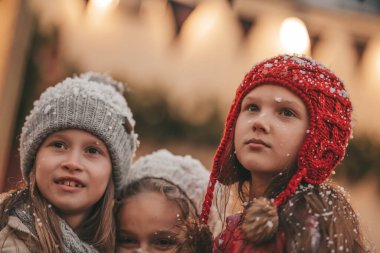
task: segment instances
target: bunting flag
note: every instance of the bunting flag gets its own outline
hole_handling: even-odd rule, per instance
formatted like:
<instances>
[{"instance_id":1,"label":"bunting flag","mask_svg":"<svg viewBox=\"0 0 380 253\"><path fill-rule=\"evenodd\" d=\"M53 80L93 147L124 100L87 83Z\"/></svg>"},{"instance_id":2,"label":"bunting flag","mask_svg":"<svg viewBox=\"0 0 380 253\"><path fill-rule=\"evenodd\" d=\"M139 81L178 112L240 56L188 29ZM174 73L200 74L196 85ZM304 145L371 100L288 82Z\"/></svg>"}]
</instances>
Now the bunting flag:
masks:
<instances>
[{"instance_id":1,"label":"bunting flag","mask_svg":"<svg viewBox=\"0 0 380 253\"><path fill-rule=\"evenodd\" d=\"M173 15L175 19L176 32L177 36L179 34L184 23L189 16L195 8L195 6L192 6L181 3L173 0L169 0L168 2L171 9L172 9Z\"/></svg>"},{"instance_id":2,"label":"bunting flag","mask_svg":"<svg viewBox=\"0 0 380 253\"><path fill-rule=\"evenodd\" d=\"M360 37L356 37L354 40L354 47L356 51L358 58L358 62L360 62L363 57L363 55L368 43L368 39Z\"/></svg>"},{"instance_id":3,"label":"bunting flag","mask_svg":"<svg viewBox=\"0 0 380 253\"><path fill-rule=\"evenodd\" d=\"M238 18L241 29L243 33L244 38L246 38L252 26L255 22L255 19L253 18L247 18L243 16L239 15Z\"/></svg>"}]
</instances>

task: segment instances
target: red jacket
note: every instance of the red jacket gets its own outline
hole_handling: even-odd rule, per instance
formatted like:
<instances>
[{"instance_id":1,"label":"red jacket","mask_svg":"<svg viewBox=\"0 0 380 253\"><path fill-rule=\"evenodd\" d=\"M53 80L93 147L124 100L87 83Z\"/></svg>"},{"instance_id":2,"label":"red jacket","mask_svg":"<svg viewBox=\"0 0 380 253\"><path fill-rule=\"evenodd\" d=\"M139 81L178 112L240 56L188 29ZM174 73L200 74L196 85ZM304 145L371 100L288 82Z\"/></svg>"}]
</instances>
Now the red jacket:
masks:
<instances>
[{"instance_id":1,"label":"red jacket","mask_svg":"<svg viewBox=\"0 0 380 253\"><path fill-rule=\"evenodd\" d=\"M241 214L234 214L236 215L229 216L226 220L227 224L225 229L214 241L213 249L213 253L276 253L281 253L286 252L285 245L285 236L283 232L278 232L276 238L264 245L259 246L255 246L244 238L245 236L241 228Z\"/></svg>"}]
</instances>

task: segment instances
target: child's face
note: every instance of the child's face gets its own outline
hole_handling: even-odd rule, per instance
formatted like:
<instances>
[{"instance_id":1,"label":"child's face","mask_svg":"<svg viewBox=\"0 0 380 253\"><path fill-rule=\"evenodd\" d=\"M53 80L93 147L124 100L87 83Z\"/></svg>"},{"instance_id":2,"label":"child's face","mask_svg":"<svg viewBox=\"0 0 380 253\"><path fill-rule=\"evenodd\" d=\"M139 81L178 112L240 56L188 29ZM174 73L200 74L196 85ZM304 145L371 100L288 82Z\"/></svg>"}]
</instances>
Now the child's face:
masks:
<instances>
[{"instance_id":1,"label":"child's face","mask_svg":"<svg viewBox=\"0 0 380 253\"><path fill-rule=\"evenodd\" d=\"M81 130L71 129L56 132L47 137L40 147L37 153L35 162L37 186L42 194L52 205L56 207L60 214L71 226L75 227L86 215L97 201L100 200L105 191L111 175L112 167L109 153L107 148L101 140L89 133Z\"/></svg>"},{"instance_id":2,"label":"child's face","mask_svg":"<svg viewBox=\"0 0 380 253\"><path fill-rule=\"evenodd\" d=\"M174 202L170 201L162 194L154 192L144 192L129 198L122 206L119 215L120 224L119 233L117 241L118 248L117 253L148 252L152 253L156 252L175 252L178 242L178 236L180 232L179 222L177 216L180 212L179 208Z\"/></svg>"},{"instance_id":3,"label":"child's face","mask_svg":"<svg viewBox=\"0 0 380 253\"><path fill-rule=\"evenodd\" d=\"M258 177L262 176L270 178L275 174L287 169L295 164L299 149L305 137L308 124L308 115L307 110L302 100L296 95L284 87L269 84L265 84L256 88L246 95L243 100L241 106L241 110L236 123L234 143L237 158L242 165L254 175Z\"/></svg>"}]
</instances>

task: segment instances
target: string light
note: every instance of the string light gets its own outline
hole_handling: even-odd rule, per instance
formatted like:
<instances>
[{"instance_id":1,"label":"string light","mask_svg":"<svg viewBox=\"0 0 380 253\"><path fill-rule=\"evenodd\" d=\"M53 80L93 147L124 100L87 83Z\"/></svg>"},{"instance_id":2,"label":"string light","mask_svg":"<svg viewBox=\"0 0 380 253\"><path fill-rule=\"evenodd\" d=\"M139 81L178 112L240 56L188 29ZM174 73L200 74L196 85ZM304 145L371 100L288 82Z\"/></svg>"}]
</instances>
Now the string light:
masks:
<instances>
[{"instance_id":1,"label":"string light","mask_svg":"<svg viewBox=\"0 0 380 253\"><path fill-rule=\"evenodd\" d=\"M92 0L91 3L96 7L100 9L106 9L112 6L116 6L119 2L119 0Z\"/></svg>"},{"instance_id":2,"label":"string light","mask_svg":"<svg viewBox=\"0 0 380 253\"><path fill-rule=\"evenodd\" d=\"M310 46L310 41L307 29L304 23L300 19L293 17L285 19L281 25L280 32L280 39L281 45L285 53L289 53L290 54L294 53L303 54L308 54Z\"/></svg>"}]
</instances>

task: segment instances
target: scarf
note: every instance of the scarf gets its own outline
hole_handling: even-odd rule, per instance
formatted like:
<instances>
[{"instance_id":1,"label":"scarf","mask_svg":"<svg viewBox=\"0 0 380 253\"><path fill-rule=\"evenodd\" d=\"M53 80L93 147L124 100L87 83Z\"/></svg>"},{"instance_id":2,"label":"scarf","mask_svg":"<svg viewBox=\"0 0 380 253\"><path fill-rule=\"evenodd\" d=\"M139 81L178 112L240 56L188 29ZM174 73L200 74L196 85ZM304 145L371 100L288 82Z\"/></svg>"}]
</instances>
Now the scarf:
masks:
<instances>
[{"instance_id":1,"label":"scarf","mask_svg":"<svg viewBox=\"0 0 380 253\"><path fill-rule=\"evenodd\" d=\"M63 219L59 219L59 223L62 234L62 238L64 250L64 252L69 253L77 252L86 253L98 253L98 251L92 246L82 241L67 223ZM29 230L37 239L38 237L37 232L35 228L33 219L31 214L24 208L19 208L12 211L12 215L17 217Z\"/></svg>"}]
</instances>

